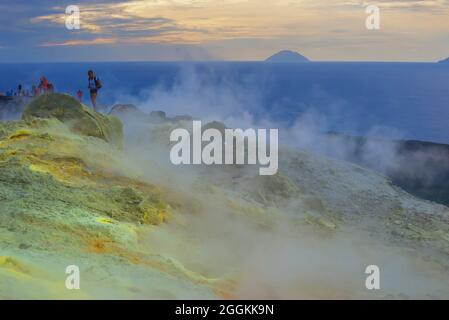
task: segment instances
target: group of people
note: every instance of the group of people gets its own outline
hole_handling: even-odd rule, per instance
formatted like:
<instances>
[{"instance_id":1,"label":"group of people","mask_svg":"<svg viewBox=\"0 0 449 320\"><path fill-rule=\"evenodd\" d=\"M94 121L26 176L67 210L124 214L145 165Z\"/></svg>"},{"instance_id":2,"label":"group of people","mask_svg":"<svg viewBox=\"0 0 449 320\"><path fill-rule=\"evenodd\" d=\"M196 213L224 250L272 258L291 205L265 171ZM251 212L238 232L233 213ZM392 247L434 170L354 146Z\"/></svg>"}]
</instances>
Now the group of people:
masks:
<instances>
[{"instance_id":1,"label":"group of people","mask_svg":"<svg viewBox=\"0 0 449 320\"><path fill-rule=\"evenodd\" d=\"M33 85L30 91L24 88L21 84L18 85L16 90L11 90L7 91L4 95L8 97L36 97L44 93L52 93L54 92L54 88L52 84L48 82L46 78L42 76L40 79L40 82L38 86Z\"/></svg>"},{"instance_id":2,"label":"group of people","mask_svg":"<svg viewBox=\"0 0 449 320\"><path fill-rule=\"evenodd\" d=\"M16 90L11 90L6 92L3 96L12 97L16 96L33 97L37 97L43 94L48 94L54 92L54 88L53 84L48 81L46 77L42 76L38 85L33 85L30 91L23 88L23 87L20 83ZM95 111L97 108L96 102L98 91L103 87L98 77L96 77L93 71L89 70L87 74L88 78L88 88L92 105ZM83 92L79 89L76 94L79 101L82 102Z\"/></svg>"},{"instance_id":3,"label":"group of people","mask_svg":"<svg viewBox=\"0 0 449 320\"><path fill-rule=\"evenodd\" d=\"M8 91L5 92L7 93L0 93L1 96L11 97L16 96L30 96L30 94L28 91L24 90L23 90L21 85L18 85L17 90L12 89Z\"/></svg>"},{"instance_id":4,"label":"group of people","mask_svg":"<svg viewBox=\"0 0 449 320\"><path fill-rule=\"evenodd\" d=\"M38 96L42 94L53 93L54 91L54 86L43 76L41 76L39 85L37 87L33 85L32 88L33 96Z\"/></svg>"}]
</instances>

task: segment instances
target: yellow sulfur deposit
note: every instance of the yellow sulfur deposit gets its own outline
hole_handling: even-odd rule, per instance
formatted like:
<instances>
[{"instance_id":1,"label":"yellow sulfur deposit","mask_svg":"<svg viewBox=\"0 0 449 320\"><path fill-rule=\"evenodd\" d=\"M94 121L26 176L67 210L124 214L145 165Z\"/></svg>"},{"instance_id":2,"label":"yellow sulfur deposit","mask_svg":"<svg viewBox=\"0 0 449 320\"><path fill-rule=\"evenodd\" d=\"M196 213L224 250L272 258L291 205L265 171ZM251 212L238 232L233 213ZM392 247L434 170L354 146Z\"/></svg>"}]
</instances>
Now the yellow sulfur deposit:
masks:
<instances>
[{"instance_id":1,"label":"yellow sulfur deposit","mask_svg":"<svg viewBox=\"0 0 449 320\"><path fill-rule=\"evenodd\" d=\"M180 286L198 286L196 277L189 280L189 273L183 272L180 281L173 277L175 269L169 261L165 269L163 260L157 259L157 263L151 263L151 256L146 257L140 247L138 234L149 225L161 225L173 214L171 205L162 197L163 189L136 178L132 169L123 161L124 157L120 150L122 132L119 120L90 111L70 97L62 95L47 95L35 100L26 108L22 121L0 123L0 197L1 203L0 226L1 247L8 248L9 256L0 256L0 297L7 297L11 279L21 279L25 286L35 283L49 290L38 290L31 293L34 298L56 297L51 295L68 296L64 286L66 265L79 264L87 270L93 266L99 273L92 280L91 290L85 287L91 294L100 284L95 284L102 276L102 268L110 269L109 274L125 274L132 278L139 274L146 274L143 278L157 275L161 282L155 285L155 292L147 292L148 296L155 295L163 284L176 288ZM27 256L44 269L55 269L49 274L32 275L17 257L27 253L34 253ZM199 297L214 297L212 288L197 287ZM118 297L128 297L125 290L120 289L122 284L116 283ZM175 289L182 295L185 289Z\"/></svg>"},{"instance_id":2,"label":"yellow sulfur deposit","mask_svg":"<svg viewBox=\"0 0 449 320\"><path fill-rule=\"evenodd\" d=\"M48 94L31 101L19 121L0 122L0 298L39 299L58 298L129 299L352 298L380 298L390 293L394 298L403 292L414 298L449 297L448 257L449 211L446 207L418 199L397 188L379 174L353 165L297 151L280 153L280 172L273 176L261 177L246 166L232 166L176 168L169 163L168 134L182 122L130 123L134 136L127 136L124 145L122 125L117 118L94 112L68 95ZM374 263L389 269L397 280L381 294L366 291L361 277L368 266ZM81 290L67 290L67 266L78 266L81 279ZM405 280L415 276L422 282L411 288Z\"/></svg>"}]
</instances>

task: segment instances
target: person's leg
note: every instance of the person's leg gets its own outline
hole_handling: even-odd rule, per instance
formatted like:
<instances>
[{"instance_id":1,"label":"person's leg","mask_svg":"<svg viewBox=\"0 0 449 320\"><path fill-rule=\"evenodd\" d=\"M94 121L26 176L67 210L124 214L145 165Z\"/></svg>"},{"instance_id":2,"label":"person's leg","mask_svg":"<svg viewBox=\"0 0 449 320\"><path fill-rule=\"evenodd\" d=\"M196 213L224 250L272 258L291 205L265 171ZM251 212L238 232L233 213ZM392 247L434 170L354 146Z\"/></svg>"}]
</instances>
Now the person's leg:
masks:
<instances>
[{"instance_id":1,"label":"person's leg","mask_svg":"<svg viewBox=\"0 0 449 320\"><path fill-rule=\"evenodd\" d=\"M95 92L91 92L90 94L91 100L93 107L93 108L96 112L96 101L97 93Z\"/></svg>"}]
</instances>

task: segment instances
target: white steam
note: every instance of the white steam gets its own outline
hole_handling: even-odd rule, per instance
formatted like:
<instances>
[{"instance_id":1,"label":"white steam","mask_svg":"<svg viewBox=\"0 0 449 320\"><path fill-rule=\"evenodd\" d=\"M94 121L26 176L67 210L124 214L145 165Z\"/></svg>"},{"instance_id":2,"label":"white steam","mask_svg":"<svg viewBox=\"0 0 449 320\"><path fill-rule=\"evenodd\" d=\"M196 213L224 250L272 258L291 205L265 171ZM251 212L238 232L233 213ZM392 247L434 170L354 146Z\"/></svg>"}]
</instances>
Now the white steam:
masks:
<instances>
[{"instance_id":1,"label":"white steam","mask_svg":"<svg viewBox=\"0 0 449 320\"><path fill-rule=\"evenodd\" d=\"M125 147L131 164L138 170L145 181L159 185L169 190L168 198L181 204L175 221L150 231L142 238L149 252L173 256L189 269L211 278L222 278L231 280L231 298L394 298L404 294L414 297L427 297L428 293L444 289L445 283L433 270L426 270L427 265L408 251L391 247L382 239L376 239L364 232L343 228L334 233L317 233L294 222L302 215L289 199L277 204L283 214L270 216L267 223L261 225L259 221L236 211L229 206L229 199L239 201L245 197L237 192L233 195L231 185L243 174L239 171L232 170L213 175L199 167L176 168L168 163L169 154L162 135L161 145L155 144L155 128L135 119L128 119L125 124L127 134ZM311 109L296 120L293 126L286 128L266 118L254 117L252 111L259 106L260 92L239 86L224 80L217 84L207 77L187 67L173 87L167 88L161 85L145 93L146 98L141 100L124 95L120 96L120 102L133 103L146 112L162 110L171 115L189 114L204 121L211 120L222 121L230 127L248 128L252 127L279 128L281 132L281 143L288 147L302 148L320 154L350 161L357 146L350 142L324 134L330 127L328 117ZM382 171L395 170L398 166L397 145L387 140L378 139L366 144L362 153L365 161ZM378 265L384 273L381 292L368 292L365 287L365 267L373 263ZM377 137L381 134L400 136L397 132L391 132L387 129L373 128L370 132ZM213 179L216 183L209 184L207 179Z\"/></svg>"}]
</instances>

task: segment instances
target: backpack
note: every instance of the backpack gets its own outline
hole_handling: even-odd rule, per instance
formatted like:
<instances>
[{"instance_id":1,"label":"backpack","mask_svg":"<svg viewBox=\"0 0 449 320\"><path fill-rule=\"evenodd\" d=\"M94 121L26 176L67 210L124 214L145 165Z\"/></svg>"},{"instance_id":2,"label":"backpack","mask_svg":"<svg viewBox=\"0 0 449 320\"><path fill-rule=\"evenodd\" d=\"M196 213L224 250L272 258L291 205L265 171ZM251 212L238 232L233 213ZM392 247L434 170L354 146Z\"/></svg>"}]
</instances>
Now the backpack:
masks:
<instances>
[{"instance_id":1,"label":"backpack","mask_svg":"<svg viewBox=\"0 0 449 320\"><path fill-rule=\"evenodd\" d=\"M96 89L101 89L102 87L102 85L99 79L98 78L94 78Z\"/></svg>"}]
</instances>

